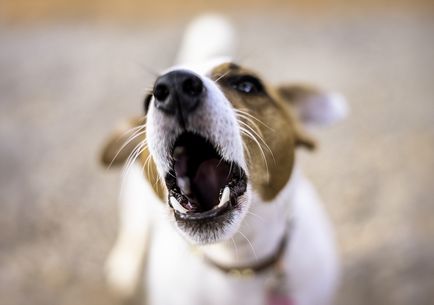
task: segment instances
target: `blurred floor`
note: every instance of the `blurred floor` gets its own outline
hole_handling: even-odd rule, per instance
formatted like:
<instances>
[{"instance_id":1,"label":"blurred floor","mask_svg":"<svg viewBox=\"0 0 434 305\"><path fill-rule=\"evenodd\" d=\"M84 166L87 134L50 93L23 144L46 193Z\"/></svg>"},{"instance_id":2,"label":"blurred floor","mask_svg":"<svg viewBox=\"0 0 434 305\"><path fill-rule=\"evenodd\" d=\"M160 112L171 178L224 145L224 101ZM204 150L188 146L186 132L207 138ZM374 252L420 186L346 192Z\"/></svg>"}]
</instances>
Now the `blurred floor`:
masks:
<instances>
[{"instance_id":1,"label":"blurred floor","mask_svg":"<svg viewBox=\"0 0 434 305\"><path fill-rule=\"evenodd\" d=\"M275 82L306 81L340 91L348 98L353 112L345 123L317 132L321 145L317 153L302 155L302 160L309 175L318 187L336 227L344 271L343 285L337 301L338 305L393 304L429 304L434 298L434 225L433 216L434 146L434 21L431 12L383 12L355 16L301 17L290 14L265 13L236 17L240 40L239 58L242 63L253 67ZM1 27L0 35L0 297L1 304L80 304L118 304L109 295L103 285L102 272L103 261L116 235L116 199L119 183L118 170L106 171L98 165L98 152L108 133L121 119L141 112L143 92L151 85L155 72L170 65L178 43L183 23L177 19L170 22L151 21L138 26L92 25L84 23L54 24L29 27Z\"/></svg>"}]
</instances>

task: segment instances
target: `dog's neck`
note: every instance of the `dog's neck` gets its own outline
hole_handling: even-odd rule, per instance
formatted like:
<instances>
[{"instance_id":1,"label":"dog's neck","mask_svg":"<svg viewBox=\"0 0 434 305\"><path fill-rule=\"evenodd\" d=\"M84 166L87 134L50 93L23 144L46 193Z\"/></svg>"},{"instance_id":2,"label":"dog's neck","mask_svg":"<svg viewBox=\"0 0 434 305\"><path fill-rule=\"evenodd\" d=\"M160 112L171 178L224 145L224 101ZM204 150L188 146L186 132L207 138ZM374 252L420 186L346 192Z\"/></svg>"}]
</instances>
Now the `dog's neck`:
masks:
<instances>
[{"instance_id":1,"label":"dog's neck","mask_svg":"<svg viewBox=\"0 0 434 305\"><path fill-rule=\"evenodd\" d=\"M272 202L265 202L252 190L251 206L244 219L240 228L230 240L210 245L200 247L201 251L210 259L219 265L228 267L254 265L261 261L270 257L276 253L283 238L287 236L288 225L291 212L291 208L294 195L294 189L300 174L298 170L294 169L291 179L284 188Z\"/></svg>"}]
</instances>

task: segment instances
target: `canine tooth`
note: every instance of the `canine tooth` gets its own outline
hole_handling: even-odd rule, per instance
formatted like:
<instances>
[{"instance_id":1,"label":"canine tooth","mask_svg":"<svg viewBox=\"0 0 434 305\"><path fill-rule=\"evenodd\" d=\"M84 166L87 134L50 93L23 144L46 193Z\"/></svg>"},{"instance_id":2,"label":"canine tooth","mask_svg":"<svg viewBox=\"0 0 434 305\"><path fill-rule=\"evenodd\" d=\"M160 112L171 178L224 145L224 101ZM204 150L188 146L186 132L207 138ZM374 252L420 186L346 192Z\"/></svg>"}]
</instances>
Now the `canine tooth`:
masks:
<instances>
[{"instance_id":1,"label":"canine tooth","mask_svg":"<svg viewBox=\"0 0 434 305\"><path fill-rule=\"evenodd\" d=\"M230 197L230 190L228 186L226 186L223 191L218 207L220 207L224 205L225 203L229 201Z\"/></svg>"},{"instance_id":2,"label":"canine tooth","mask_svg":"<svg viewBox=\"0 0 434 305\"><path fill-rule=\"evenodd\" d=\"M188 210L183 207L178 201L175 197L170 197L170 202L173 208L179 212L184 213L186 213Z\"/></svg>"}]
</instances>

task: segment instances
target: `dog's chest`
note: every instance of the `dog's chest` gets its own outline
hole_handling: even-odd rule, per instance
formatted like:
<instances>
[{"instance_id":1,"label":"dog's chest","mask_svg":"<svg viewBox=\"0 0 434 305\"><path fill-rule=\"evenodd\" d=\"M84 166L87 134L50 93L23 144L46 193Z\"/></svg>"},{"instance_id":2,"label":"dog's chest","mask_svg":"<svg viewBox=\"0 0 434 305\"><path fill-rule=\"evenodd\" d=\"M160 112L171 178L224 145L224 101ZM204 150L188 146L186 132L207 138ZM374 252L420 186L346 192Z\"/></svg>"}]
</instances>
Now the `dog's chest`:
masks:
<instances>
[{"instance_id":1,"label":"dog's chest","mask_svg":"<svg viewBox=\"0 0 434 305\"><path fill-rule=\"evenodd\" d=\"M147 297L149 304L161 305L165 304L178 305L199 305L203 304L216 305L224 304L245 305L265 304L265 277L239 278L225 274L204 262L201 257L188 246L174 229L166 222L160 222L155 229L146 270Z\"/></svg>"}]
</instances>

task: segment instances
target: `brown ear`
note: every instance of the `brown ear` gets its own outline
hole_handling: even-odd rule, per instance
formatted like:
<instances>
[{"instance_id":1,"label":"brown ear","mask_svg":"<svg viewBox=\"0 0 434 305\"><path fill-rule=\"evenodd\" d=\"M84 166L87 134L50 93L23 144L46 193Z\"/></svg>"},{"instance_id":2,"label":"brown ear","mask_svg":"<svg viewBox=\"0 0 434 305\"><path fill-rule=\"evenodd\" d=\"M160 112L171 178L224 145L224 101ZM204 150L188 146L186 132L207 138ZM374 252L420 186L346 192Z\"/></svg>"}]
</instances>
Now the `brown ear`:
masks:
<instances>
[{"instance_id":1,"label":"brown ear","mask_svg":"<svg viewBox=\"0 0 434 305\"><path fill-rule=\"evenodd\" d=\"M120 126L113 132L102 149L101 158L101 162L106 166L114 166L123 165L136 147L145 140L145 116L131 119Z\"/></svg>"},{"instance_id":2,"label":"brown ear","mask_svg":"<svg viewBox=\"0 0 434 305\"><path fill-rule=\"evenodd\" d=\"M315 139L310 135L306 132L300 129L300 126L296 131L296 145L299 147L305 148L311 151L315 150L317 147L317 143Z\"/></svg>"},{"instance_id":3,"label":"brown ear","mask_svg":"<svg viewBox=\"0 0 434 305\"><path fill-rule=\"evenodd\" d=\"M324 91L311 86L301 85L282 85L277 88L278 94L292 106L299 121L305 124L310 125L322 126L330 124L340 120L346 117L348 113L348 107L345 98L341 95L337 93Z\"/></svg>"},{"instance_id":4,"label":"brown ear","mask_svg":"<svg viewBox=\"0 0 434 305\"><path fill-rule=\"evenodd\" d=\"M125 164L128 158L140 144L144 143L146 137L145 133L146 117L138 117L129 120L116 129L109 138L102 151L101 158L101 162L106 166L117 166ZM157 196L162 200L167 197L166 194L167 192L165 186L160 181L155 163L149 154L148 150L144 148L140 156L138 156L137 161L141 163L144 175L147 179Z\"/></svg>"}]
</instances>

